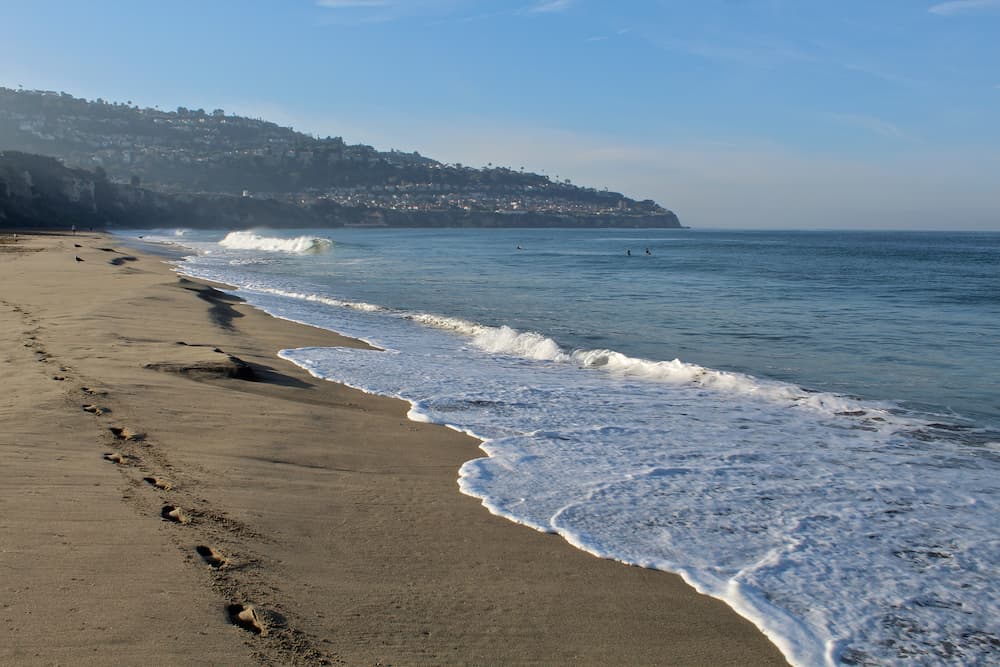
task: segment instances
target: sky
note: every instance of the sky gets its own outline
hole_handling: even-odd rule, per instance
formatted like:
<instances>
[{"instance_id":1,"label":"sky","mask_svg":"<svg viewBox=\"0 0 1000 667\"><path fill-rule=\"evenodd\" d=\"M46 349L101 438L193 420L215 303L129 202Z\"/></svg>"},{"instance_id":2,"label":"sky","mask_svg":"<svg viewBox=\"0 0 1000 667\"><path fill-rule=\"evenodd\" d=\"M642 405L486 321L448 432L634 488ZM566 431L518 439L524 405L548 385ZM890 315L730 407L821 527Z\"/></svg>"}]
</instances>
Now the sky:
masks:
<instances>
[{"instance_id":1,"label":"sky","mask_svg":"<svg viewBox=\"0 0 1000 667\"><path fill-rule=\"evenodd\" d=\"M304 132L424 154L447 163L511 166L659 202L694 227L741 228L1000 229L1000 0L442 0L174 0L168 3L107 0L0 0L5 35L0 40L0 86L66 91L74 96L172 109L181 106L266 118Z\"/></svg>"}]
</instances>

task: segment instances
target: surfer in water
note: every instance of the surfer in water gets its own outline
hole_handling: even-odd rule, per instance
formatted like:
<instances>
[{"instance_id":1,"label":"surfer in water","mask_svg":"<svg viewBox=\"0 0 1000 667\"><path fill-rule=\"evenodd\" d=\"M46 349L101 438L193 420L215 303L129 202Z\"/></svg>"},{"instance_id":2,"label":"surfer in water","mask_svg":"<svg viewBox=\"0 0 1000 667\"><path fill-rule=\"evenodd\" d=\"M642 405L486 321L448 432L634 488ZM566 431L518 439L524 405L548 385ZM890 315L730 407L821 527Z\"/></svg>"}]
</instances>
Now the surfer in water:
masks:
<instances>
[{"instance_id":1,"label":"surfer in water","mask_svg":"<svg viewBox=\"0 0 1000 667\"><path fill-rule=\"evenodd\" d=\"M631 257L631 253L630 249L627 249L626 253L628 257Z\"/></svg>"}]
</instances>

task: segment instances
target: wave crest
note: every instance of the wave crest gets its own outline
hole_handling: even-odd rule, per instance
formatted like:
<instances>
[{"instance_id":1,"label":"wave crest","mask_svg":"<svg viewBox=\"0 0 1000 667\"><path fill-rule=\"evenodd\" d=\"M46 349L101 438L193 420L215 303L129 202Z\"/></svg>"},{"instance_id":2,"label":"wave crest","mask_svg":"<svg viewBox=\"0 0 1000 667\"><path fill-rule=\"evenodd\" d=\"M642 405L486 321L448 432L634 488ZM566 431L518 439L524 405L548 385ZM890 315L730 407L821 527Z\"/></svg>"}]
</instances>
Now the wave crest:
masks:
<instances>
[{"instance_id":1,"label":"wave crest","mask_svg":"<svg viewBox=\"0 0 1000 667\"><path fill-rule=\"evenodd\" d=\"M675 359L670 361L656 361L633 357L613 350L602 349L566 351L554 340L536 332L522 332L505 325L497 327L485 325L464 320L427 314L411 314L408 318L423 325L451 331L470 338L473 344L486 352L559 363L573 363L581 367L600 370L619 376L678 385L692 385L719 392L749 396L806 407L829 414L846 413L863 413L870 417L879 415L884 421L888 421L884 408L846 396L823 392L811 392L793 384L758 378L741 373L717 370Z\"/></svg>"},{"instance_id":2,"label":"wave crest","mask_svg":"<svg viewBox=\"0 0 1000 667\"><path fill-rule=\"evenodd\" d=\"M333 246L333 241L327 238L304 236L288 239L276 237L267 237L248 231L229 232L218 244L229 249L248 250L260 250L270 252L283 252L297 254L314 254L328 251Z\"/></svg>"},{"instance_id":3,"label":"wave crest","mask_svg":"<svg viewBox=\"0 0 1000 667\"><path fill-rule=\"evenodd\" d=\"M363 302L350 302L315 294L309 294L274 288L258 285L247 285L242 289L304 301L319 303L333 307L346 308L366 312L384 312L386 309L380 306Z\"/></svg>"},{"instance_id":4,"label":"wave crest","mask_svg":"<svg viewBox=\"0 0 1000 667\"><path fill-rule=\"evenodd\" d=\"M322 303L329 306L369 312L381 312L405 318L422 325L452 332L469 339L472 344L488 353L556 363L567 363L625 378L683 386L695 386L713 392L750 397L812 410L831 417L856 416L865 424L892 429L910 424L909 420L893 415L890 406L833 393L811 391L790 383L755 377L737 372L718 370L675 359L668 361L657 361L634 357L609 349L565 350L554 340L536 332L518 330L506 325L492 326L461 319L424 313L406 313L363 302L350 302L314 294L306 294L260 286L248 286L244 288L295 299Z\"/></svg>"},{"instance_id":5,"label":"wave crest","mask_svg":"<svg viewBox=\"0 0 1000 667\"><path fill-rule=\"evenodd\" d=\"M464 320L421 313L409 315L409 319L426 326L447 330L470 337L475 345L485 351L496 354L504 354L538 360L567 361L569 357L554 340L534 332L521 332L508 326L494 327L471 322Z\"/></svg>"}]
</instances>

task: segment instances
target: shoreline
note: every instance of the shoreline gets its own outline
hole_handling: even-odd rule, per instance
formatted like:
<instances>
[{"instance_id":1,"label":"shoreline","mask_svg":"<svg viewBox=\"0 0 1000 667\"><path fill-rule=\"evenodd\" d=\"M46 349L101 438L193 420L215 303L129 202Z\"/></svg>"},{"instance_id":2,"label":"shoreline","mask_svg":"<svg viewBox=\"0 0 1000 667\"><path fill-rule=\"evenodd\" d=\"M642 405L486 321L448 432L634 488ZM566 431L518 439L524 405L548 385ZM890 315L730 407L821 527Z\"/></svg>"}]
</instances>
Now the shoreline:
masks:
<instances>
[{"instance_id":1,"label":"shoreline","mask_svg":"<svg viewBox=\"0 0 1000 667\"><path fill-rule=\"evenodd\" d=\"M778 650L751 624L720 601L698 594L676 575L595 558L551 534L540 533L491 514L456 485L458 467L481 454L476 440L447 428L406 420L406 404L315 378L276 354L281 348L363 344L332 332L273 317L198 280L179 277L157 256L114 247L121 240L102 234L24 236L10 244L0 232L0 313L12 386L0 410L10 441L0 440L4 460L0 496L5 543L0 562L20 575L7 586L6 641L0 643L0 661L96 664L144 659L169 664L465 664L786 664ZM242 379L234 357L251 369L256 380Z\"/></svg>"}]
</instances>

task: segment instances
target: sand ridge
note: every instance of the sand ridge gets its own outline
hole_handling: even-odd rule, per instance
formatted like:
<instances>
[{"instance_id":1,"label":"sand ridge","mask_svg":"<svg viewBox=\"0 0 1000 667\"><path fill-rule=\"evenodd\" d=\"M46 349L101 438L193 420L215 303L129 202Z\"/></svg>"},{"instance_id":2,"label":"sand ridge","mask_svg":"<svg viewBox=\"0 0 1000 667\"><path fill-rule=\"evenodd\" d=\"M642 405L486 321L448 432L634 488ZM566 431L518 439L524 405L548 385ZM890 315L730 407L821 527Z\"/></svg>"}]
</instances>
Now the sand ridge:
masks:
<instances>
[{"instance_id":1,"label":"sand ridge","mask_svg":"<svg viewBox=\"0 0 1000 667\"><path fill-rule=\"evenodd\" d=\"M96 590L113 591L124 631L113 641L68 627L64 646L41 637L65 630L58 622L43 632L19 620L24 610L41 604L37 589L11 591L9 636L0 635L0 661L46 664L72 656L76 664L132 663L130 657L155 651L161 664L522 664L784 664L779 653L753 627L722 604L696 594L675 576L596 559L562 542L490 515L476 501L460 494L455 483L460 462L479 455L475 441L446 429L406 421L404 404L312 378L274 354L284 346L364 345L336 334L268 317L213 286L175 276L154 257L117 249L109 236L81 234L18 238L22 250L0 253L0 324L5 332L4 362L19 378L0 414L15 436L0 441L0 482L37 473L68 480L57 487L62 499L87 513L120 517L114 525L73 516L67 523L67 553L46 557L61 579L78 566L73 544L117 554L135 552L132 577L123 583L113 559L88 561ZM21 555L11 561L29 581L44 582L45 573L26 554L48 534L54 500L41 494L22 499L0 483L0 502L37 508L36 537L24 522L0 518ZM133 627L153 612L157 628L170 628L167 637ZM151 613L147 586L172 592ZM87 609L93 617L116 615L105 603ZM52 438L52 422L71 437Z\"/></svg>"}]
</instances>

